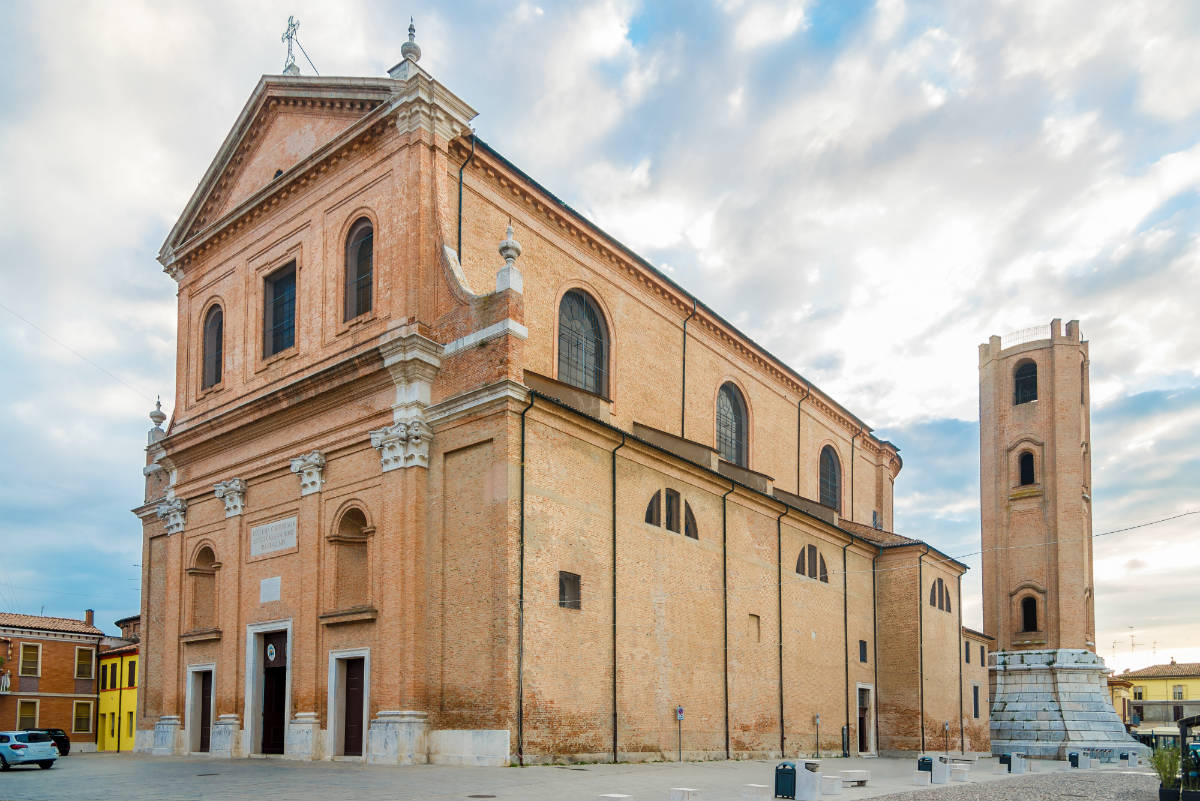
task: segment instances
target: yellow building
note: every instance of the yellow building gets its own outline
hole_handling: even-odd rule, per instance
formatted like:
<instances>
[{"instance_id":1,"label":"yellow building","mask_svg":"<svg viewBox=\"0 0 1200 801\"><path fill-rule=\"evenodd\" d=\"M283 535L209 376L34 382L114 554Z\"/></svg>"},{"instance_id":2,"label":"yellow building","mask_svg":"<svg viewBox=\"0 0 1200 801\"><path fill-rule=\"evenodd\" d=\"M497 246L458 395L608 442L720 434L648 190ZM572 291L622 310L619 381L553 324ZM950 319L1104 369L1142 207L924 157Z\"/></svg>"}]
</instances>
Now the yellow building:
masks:
<instances>
[{"instance_id":1,"label":"yellow building","mask_svg":"<svg viewBox=\"0 0 1200 801\"><path fill-rule=\"evenodd\" d=\"M1173 658L1168 664L1154 665L1134 671L1127 671L1119 675L1120 679L1130 682L1131 708L1131 722L1147 725L1169 724L1180 718L1200 712L1200 663L1176 663Z\"/></svg>"},{"instance_id":2,"label":"yellow building","mask_svg":"<svg viewBox=\"0 0 1200 801\"><path fill-rule=\"evenodd\" d=\"M97 735L98 751L133 751L137 701L138 663L138 645L134 643L103 652L100 656L98 728Z\"/></svg>"}]
</instances>

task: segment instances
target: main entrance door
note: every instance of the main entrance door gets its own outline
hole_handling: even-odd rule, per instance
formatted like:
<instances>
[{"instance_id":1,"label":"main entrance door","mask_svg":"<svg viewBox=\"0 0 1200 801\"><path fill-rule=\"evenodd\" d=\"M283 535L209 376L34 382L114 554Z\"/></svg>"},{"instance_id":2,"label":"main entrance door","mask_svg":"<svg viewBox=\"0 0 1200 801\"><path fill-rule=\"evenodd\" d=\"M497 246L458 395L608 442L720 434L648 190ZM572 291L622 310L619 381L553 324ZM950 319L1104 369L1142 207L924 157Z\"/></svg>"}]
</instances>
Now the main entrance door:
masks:
<instances>
[{"instance_id":1,"label":"main entrance door","mask_svg":"<svg viewBox=\"0 0 1200 801\"><path fill-rule=\"evenodd\" d=\"M347 756L362 756L363 730L364 671L364 658L353 658L345 661L345 672L344 733L343 754Z\"/></svg>"},{"instance_id":2,"label":"main entrance door","mask_svg":"<svg viewBox=\"0 0 1200 801\"><path fill-rule=\"evenodd\" d=\"M287 642L286 632L272 632L264 636L263 689L262 712L262 733L261 754L282 754L284 749L287 660L286 656Z\"/></svg>"},{"instance_id":3,"label":"main entrance door","mask_svg":"<svg viewBox=\"0 0 1200 801\"><path fill-rule=\"evenodd\" d=\"M200 674L199 725L199 752L206 752L210 750L212 699L212 687L213 671L204 671Z\"/></svg>"}]
</instances>

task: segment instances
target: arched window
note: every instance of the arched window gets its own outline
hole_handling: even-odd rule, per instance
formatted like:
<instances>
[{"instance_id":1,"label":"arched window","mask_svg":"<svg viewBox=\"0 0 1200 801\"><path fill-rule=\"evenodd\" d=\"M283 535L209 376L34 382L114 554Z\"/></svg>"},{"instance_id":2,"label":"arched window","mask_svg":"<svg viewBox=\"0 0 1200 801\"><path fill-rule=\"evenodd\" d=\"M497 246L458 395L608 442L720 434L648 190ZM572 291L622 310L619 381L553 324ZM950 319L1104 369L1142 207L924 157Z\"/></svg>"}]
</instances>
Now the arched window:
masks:
<instances>
[{"instance_id":1,"label":"arched window","mask_svg":"<svg viewBox=\"0 0 1200 801\"><path fill-rule=\"evenodd\" d=\"M345 320L349 321L370 311L372 307L373 269L373 226L367 218L361 218L351 228L347 238L345 260Z\"/></svg>"},{"instance_id":2,"label":"arched window","mask_svg":"<svg viewBox=\"0 0 1200 801\"><path fill-rule=\"evenodd\" d=\"M592 298L580 290L570 290L563 296L559 311L558 344L558 380L597 395L608 396L607 365L608 354L607 331L602 314Z\"/></svg>"},{"instance_id":3,"label":"arched window","mask_svg":"<svg viewBox=\"0 0 1200 801\"><path fill-rule=\"evenodd\" d=\"M698 529L695 517L689 502L685 501L684 508L685 508L684 529L685 536L698 540Z\"/></svg>"},{"instance_id":4,"label":"arched window","mask_svg":"<svg viewBox=\"0 0 1200 801\"><path fill-rule=\"evenodd\" d=\"M748 463L747 435L748 431L746 405L741 393L734 384L726 382L720 389L717 401L717 449L721 458L745 468Z\"/></svg>"},{"instance_id":5,"label":"arched window","mask_svg":"<svg viewBox=\"0 0 1200 801\"><path fill-rule=\"evenodd\" d=\"M645 516L645 522L650 525L661 526L661 502L662 492L659 490L654 493L647 506Z\"/></svg>"},{"instance_id":6,"label":"arched window","mask_svg":"<svg viewBox=\"0 0 1200 801\"><path fill-rule=\"evenodd\" d=\"M223 310L219 305L215 305L208 310L203 322L202 345L202 381L201 388L206 389L220 383L222 379L223 355Z\"/></svg>"},{"instance_id":7,"label":"arched window","mask_svg":"<svg viewBox=\"0 0 1200 801\"><path fill-rule=\"evenodd\" d=\"M796 572L800 575L819 580L829 584L827 566L823 556L819 552L815 545L810 545L801 548L796 567Z\"/></svg>"},{"instance_id":8,"label":"arched window","mask_svg":"<svg viewBox=\"0 0 1200 801\"><path fill-rule=\"evenodd\" d=\"M1037 385L1037 366L1032 360L1024 360L1017 365L1014 374L1014 405L1017 405L1037 400L1038 396Z\"/></svg>"},{"instance_id":9,"label":"arched window","mask_svg":"<svg viewBox=\"0 0 1200 801\"><path fill-rule=\"evenodd\" d=\"M1020 454L1019 459L1019 468L1020 486L1031 485L1035 483L1034 455L1028 451Z\"/></svg>"},{"instance_id":10,"label":"arched window","mask_svg":"<svg viewBox=\"0 0 1200 801\"><path fill-rule=\"evenodd\" d=\"M368 547L368 529L366 517L361 509L351 507L341 517L335 534L331 539L335 548L334 606L341 610L368 605L369 600Z\"/></svg>"},{"instance_id":11,"label":"arched window","mask_svg":"<svg viewBox=\"0 0 1200 801\"><path fill-rule=\"evenodd\" d=\"M197 553L192 567L187 569L188 578L191 585L191 630L203 630L216 628L216 585L215 576L218 565L211 547L204 546Z\"/></svg>"},{"instance_id":12,"label":"arched window","mask_svg":"<svg viewBox=\"0 0 1200 801\"><path fill-rule=\"evenodd\" d=\"M821 451L819 462L819 499L821 504L841 512L841 483L840 462L834 448L827 444Z\"/></svg>"},{"instance_id":13,"label":"arched window","mask_svg":"<svg viewBox=\"0 0 1200 801\"><path fill-rule=\"evenodd\" d=\"M1038 632L1037 600L1034 597L1028 596L1021 600L1022 624L1022 632Z\"/></svg>"},{"instance_id":14,"label":"arched window","mask_svg":"<svg viewBox=\"0 0 1200 801\"><path fill-rule=\"evenodd\" d=\"M680 529L680 512L681 498L678 491L668 488L665 492L665 527L672 532L679 533Z\"/></svg>"},{"instance_id":15,"label":"arched window","mask_svg":"<svg viewBox=\"0 0 1200 801\"><path fill-rule=\"evenodd\" d=\"M930 587L929 605L950 613L952 609L949 590L942 578L936 578Z\"/></svg>"}]
</instances>

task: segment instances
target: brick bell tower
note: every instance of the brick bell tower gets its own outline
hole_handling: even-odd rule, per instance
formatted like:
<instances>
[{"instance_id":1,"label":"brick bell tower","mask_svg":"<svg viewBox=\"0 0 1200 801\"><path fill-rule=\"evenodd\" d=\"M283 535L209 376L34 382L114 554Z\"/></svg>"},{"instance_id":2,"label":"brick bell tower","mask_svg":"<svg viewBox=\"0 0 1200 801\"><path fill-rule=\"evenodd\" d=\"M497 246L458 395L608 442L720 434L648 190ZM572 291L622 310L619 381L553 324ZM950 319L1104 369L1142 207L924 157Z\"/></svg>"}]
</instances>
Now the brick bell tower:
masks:
<instances>
[{"instance_id":1,"label":"brick bell tower","mask_svg":"<svg viewBox=\"0 0 1200 801\"><path fill-rule=\"evenodd\" d=\"M1004 337L993 336L979 348L980 398L980 457L984 631L997 640L989 667L991 690L991 738L993 753L1022 752L1035 757L1066 759L1066 753L1077 748L1136 748L1112 706L1104 683L1107 670L1095 650L1092 538L1088 343L1081 339L1078 321L1069 322L1064 333L1060 320Z\"/></svg>"}]
</instances>

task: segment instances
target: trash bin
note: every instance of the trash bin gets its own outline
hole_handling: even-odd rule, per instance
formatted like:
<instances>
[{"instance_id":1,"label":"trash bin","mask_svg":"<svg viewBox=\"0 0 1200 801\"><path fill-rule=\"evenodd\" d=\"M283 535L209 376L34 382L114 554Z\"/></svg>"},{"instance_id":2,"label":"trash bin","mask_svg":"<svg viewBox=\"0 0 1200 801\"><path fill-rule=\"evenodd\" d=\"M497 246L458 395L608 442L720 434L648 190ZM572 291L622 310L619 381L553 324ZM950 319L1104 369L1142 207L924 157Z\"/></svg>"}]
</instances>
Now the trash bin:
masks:
<instances>
[{"instance_id":1,"label":"trash bin","mask_svg":"<svg viewBox=\"0 0 1200 801\"><path fill-rule=\"evenodd\" d=\"M1068 752L1068 760L1071 768L1079 768L1079 752Z\"/></svg>"},{"instance_id":2,"label":"trash bin","mask_svg":"<svg viewBox=\"0 0 1200 801\"><path fill-rule=\"evenodd\" d=\"M794 762L786 761L777 765L775 776L774 791L774 797L795 799L796 777L796 767Z\"/></svg>"},{"instance_id":3,"label":"trash bin","mask_svg":"<svg viewBox=\"0 0 1200 801\"><path fill-rule=\"evenodd\" d=\"M1002 753L999 758L999 764L1003 765L1008 766L1009 771L1011 771L1012 753Z\"/></svg>"},{"instance_id":4,"label":"trash bin","mask_svg":"<svg viewBox=\"0 0 1200 801\"><path fill-rule=\"evenodd\" d=\"M917 761L917 767L918 771L924 771L932 773L933 771L933 760L929 757L920 757Z\"/></svg>"}]
</instances>

